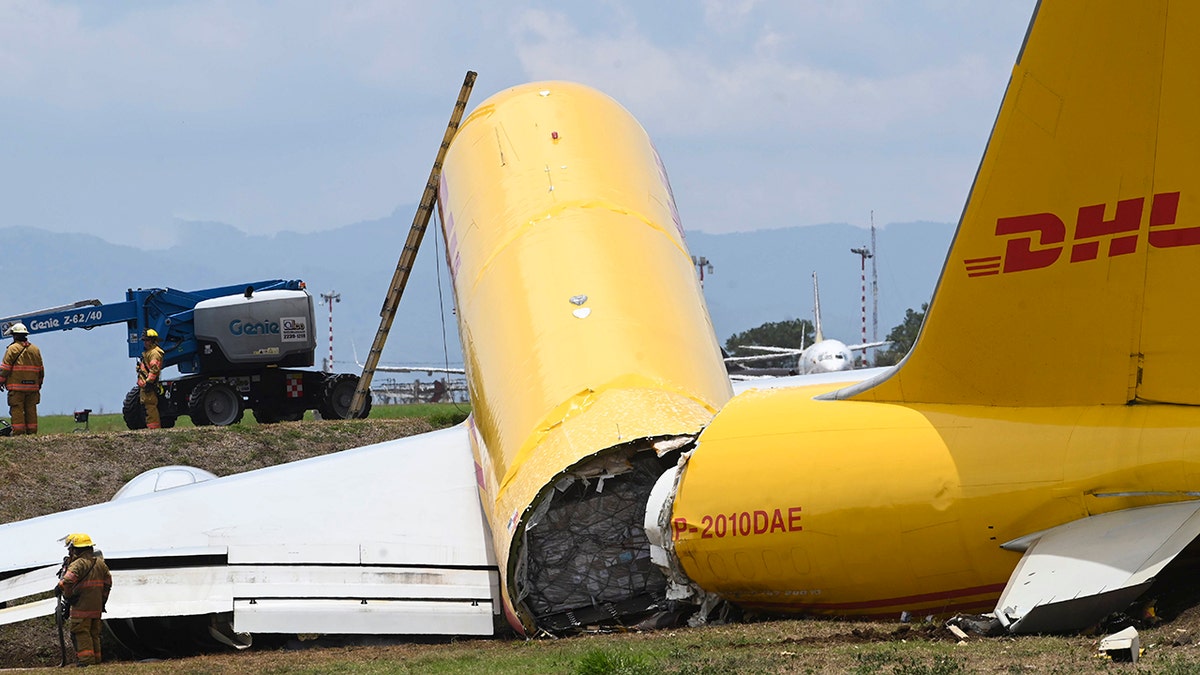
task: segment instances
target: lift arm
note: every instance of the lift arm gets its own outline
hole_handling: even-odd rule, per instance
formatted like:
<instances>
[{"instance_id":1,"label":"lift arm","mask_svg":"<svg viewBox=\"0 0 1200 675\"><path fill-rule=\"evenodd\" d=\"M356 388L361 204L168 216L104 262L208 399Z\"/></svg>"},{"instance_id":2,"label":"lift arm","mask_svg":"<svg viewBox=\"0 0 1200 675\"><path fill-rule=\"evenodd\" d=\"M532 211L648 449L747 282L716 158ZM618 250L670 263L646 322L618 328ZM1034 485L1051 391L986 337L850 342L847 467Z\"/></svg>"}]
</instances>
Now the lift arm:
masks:
<instances>
[{"instance_id":1,"label":"lift arm","mask_svg":"<svg viewBox=\"0 0 1200 675\"><path fill-rule=\"evenodd\" d=\"M7 336L12 325L19 321L24 323L30 334L44 333L78 328L89 329L99 326L120 323L127 323L127 344L130 357L137 357L142 353L141 336L146 329L154 329L161 335L164 352L164 366L177 365L192 358L197 347L192 321L195 305L202 301L236 294L270 290L299 290L304 288L303 281L274 279L192 291L185 291L169 288L127 289L125 302L105 304L96 299L84 300L69 304L0 318L0 335Z\"/></svg>"}]
</instances>

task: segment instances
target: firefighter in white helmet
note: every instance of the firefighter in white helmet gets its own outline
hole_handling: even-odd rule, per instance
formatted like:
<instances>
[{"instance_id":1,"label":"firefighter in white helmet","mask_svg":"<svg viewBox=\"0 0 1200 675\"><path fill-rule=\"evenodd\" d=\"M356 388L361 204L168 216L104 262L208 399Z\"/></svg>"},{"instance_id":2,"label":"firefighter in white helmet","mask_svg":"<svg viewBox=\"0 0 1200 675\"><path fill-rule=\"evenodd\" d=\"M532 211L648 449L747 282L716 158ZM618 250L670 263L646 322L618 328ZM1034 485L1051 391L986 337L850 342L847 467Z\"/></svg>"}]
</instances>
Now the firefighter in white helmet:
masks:
<instances>
[{"instance_id":1,"label":"firefighter in white helmet","mask_svg":"<svg viewBox=\"0 0 1200 675\"><path fill-rule=\"evenodd\" d=\"M147 329L143 335L143 344L144 350L137 364L137 381L140 392L139 397L146 413L146 429L157 429L161 427L161 423L158 408L158 398L160 390L160 376L164 355L164 351L158 346L159 340L159 333L153 329Z\"/></svg>"},{"instance_id":2,"label":"firefighter in white helmet","mask_svg":"<svg viewBox=\"0 0 1200 675\"><path fill-rule=\"evenodd\" d=\"M7 388L12 430L12 435L36 434L38 429L37 405L40 401L40 392L44 379L44 370L42 356L38 347L28 341L28 330L23 323L17 322L7 330L14 340L5 352L0 365L0 389Z\"/></svg>"}]
</instances>

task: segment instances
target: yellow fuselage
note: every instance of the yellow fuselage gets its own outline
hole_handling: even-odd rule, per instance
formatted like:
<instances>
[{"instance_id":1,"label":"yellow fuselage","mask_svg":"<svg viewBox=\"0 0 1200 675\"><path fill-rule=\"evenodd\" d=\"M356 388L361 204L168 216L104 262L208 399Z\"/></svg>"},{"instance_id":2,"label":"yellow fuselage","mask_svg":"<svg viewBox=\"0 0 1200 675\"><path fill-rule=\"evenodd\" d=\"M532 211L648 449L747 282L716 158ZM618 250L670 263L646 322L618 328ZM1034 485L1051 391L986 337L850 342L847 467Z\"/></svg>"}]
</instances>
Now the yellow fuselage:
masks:
<instances>
[{"instance_id":1,"label":"yellow fuselage","mask_svg":"<svg viewBox=\"0 0 1200 675\"><path fill-rule=\"evenodd\" d=\"M515 87L490 97L465 119L445 159L439 194L473 413L473 436L481 493L501 568L506 608L515 627L531 630L535 623L518 599L528 593L519 576L525 518L565 471L608 449L649 439L697 433L732 393L661 162L644 130L617 102L593 89L568 82L542 82Z\"/></svg>"},{"instance_id":2,"label":"yellow fuselage","mask_svg":"<svg viewBox=\"0 0 1200 675\"><path fill-rule=\"evenodd\" d=\"M673 513L674 547L686 574L702 588L745 607L781 612L897 617L902 610L919 615L991 609L1022 553L999 548L1002 543L1089 515L1184 499L1200 482L1200 409L1164 405L1014 408L966 405L922 405L815 400L817 388L747 392L728 403L703 433L681 479Z\"/></svg>"}]
</instances>

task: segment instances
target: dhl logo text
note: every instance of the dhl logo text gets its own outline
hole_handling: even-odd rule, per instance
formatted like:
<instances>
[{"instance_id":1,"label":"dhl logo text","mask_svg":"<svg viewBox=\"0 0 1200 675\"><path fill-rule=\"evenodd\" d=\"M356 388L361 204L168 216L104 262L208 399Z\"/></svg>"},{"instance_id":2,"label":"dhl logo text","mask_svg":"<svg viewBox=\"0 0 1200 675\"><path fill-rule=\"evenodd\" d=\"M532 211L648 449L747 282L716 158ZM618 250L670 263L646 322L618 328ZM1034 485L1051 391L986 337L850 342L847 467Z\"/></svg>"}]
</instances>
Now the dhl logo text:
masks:
<instances>
[{"instance_id":1,"label":"dhl logo text","mask_svg":"<svg viewBox=\"0 0 1200 675\"><path fill-rule=\"evenodd\" d=\"M997 219L995 236L1009 238L1003 255L965 259L964 263L969 278L1040 269L1054 265L1066 250L1070 250L1069 263L1092 261L1099 257L1102 243L1107 243L1107 257L1111 258L1136 252L1143 219L1145 197L1118 201L1113 218L1106 220L1106 204L1100 204L1081 207L1078 211L1072 241L1066 242L1067 229L1062 219L1051 213L1041 213ZM1148 244L1156 249L1200 245L1200 226L1178 227L1176 223L1180 192L1154 194L1148 216Z\"/></svg>"}]
</instances>

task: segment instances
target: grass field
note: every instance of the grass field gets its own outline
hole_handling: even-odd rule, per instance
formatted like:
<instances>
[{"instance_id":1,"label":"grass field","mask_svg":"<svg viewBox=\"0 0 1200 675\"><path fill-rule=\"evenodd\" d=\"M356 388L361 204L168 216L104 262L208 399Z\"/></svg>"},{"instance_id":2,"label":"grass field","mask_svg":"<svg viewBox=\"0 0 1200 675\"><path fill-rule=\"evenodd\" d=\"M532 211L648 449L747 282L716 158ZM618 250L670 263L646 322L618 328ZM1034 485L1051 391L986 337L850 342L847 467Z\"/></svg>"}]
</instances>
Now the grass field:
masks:
<instances>
[{"instance_id":1,"label":"grass field","mask_svg":"<svg viewBox=\"0 0 1200 675\"><path fill-rule=\"evenodd\" d=\"M404 405L374 406L369 416L372 419L426 418L436 428L451 426L462 421L470 411L469 404L445 403L424 403ZM87 431L97 433L127 430L123 417L120 413L99 415L93 413L88 416L87 425L76 422L73 415L39 415L39 434L61 434ZM246 426L258 426L252 414L246 414L239 424ZM180 417L176 422L176 427L192 427L190 418ZM314 419L313 411L308 411L303 419L310 420Z\"/></svg>"},{"instance_id":2,"label":"grass field","mask_svg":"<svg viewBox=\"0 0 1200 675\"><path fill-rule=\"evenodd\" d=\"M314 647L294 640L289 648L203 656L150 663L118 663L108 667L116 671L158 674L275 673L438 673L446 675L486 675L494 673L589 675L721 675L728 673L845 673L855 675L953 675L971 673L1158 673L1170 675L1199 672L1200 662L1196 648L1152 639L1138 664L1116 663L1098 653L1096 636L1032 636L1017 638L971 638L960 641L936 626L803 620L781 620L757 623L587 635L555 639L450 640L387 645Z\"/></svg>"}]
</instances>

